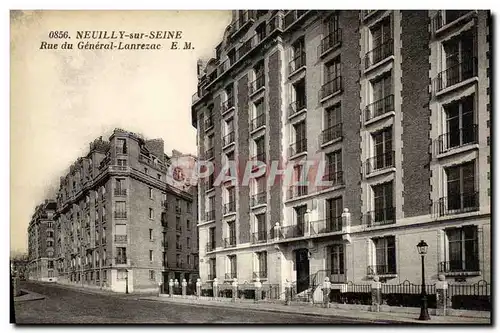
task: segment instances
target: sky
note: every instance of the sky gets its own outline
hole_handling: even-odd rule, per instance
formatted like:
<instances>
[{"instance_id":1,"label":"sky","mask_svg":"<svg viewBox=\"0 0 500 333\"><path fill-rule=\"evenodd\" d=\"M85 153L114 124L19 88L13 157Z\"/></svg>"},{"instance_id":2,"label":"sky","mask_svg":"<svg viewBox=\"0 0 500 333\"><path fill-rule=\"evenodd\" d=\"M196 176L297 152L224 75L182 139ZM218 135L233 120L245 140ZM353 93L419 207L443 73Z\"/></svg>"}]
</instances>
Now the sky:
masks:
<instances>
[{"instance_id":1,"label":"sky","mask_svg":"<svg viewBox=\"0 0 500 333\"><path fill-rule=\"evenodd\" d=\"M191 123L191 99L197 85L196 64L198 59L208 59L215 55L214 47L220 42L225 28L231 19L231 11L27 11L11 12L10 57L10 173L11 251L24 252L27 247L27 227L36 205L55 193L59 185L59 179L76 159L88 152L89 143L99 136L107 139L114 128L118 127L142 134L147 138L163 138L167 155L173 148L185 153L196 154L196 132ZM161 40L162 50L107 51L103 50L78 50L76 36L78 30L143 32L170 30L182 30L182 43L191 42L194 50L170 50L170 40ZM51 31L67 31L74 45L72 50L40 50L41 41L63 44L61 40L48 38Z\"/></svg>"}]
</instances>

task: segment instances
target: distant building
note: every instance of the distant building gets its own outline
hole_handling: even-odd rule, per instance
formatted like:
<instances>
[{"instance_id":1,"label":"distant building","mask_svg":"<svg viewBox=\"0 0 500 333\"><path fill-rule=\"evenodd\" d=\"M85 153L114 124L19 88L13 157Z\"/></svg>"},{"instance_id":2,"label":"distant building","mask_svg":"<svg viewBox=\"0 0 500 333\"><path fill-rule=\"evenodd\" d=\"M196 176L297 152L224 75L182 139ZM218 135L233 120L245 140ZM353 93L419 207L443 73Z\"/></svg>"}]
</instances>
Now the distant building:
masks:
<instances>
[{"instance_id":1,"label":"distant building","mask_svg":"<svg viewBox=\"0 0 500 333\"><path fill-rule=\"evenodd\" d=\"M107 142L100 137L91 143L89 152L71 165L69 173L62 177L57 195L57 211L54 216L55 239L51 242L54 255L48 264L54 267L54 276L59 283L74 284L91 288L100 288L120 292L157 292L160 284L171 278L180 280L185 279L194 281L198 277L197 258L196 198L189 192L176 188L167 182L169 158L164 152L164 145L162 139L148 140L140 135L116 128Z\"/></svg>"}]
</instances>

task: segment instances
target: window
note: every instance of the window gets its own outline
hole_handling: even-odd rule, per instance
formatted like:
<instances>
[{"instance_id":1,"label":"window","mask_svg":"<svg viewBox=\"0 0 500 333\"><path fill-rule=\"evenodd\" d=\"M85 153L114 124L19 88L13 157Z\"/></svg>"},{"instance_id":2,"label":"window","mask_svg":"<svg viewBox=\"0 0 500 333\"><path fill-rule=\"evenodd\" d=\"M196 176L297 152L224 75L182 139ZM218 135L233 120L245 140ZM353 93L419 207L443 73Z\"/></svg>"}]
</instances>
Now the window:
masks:
<instances>
[{"instance_id":1,"label":"window","mask_svg":"<svg viewBox=\"0 0 500 333\"><path fill-rule=\"evenodd\" d=\"M160 180L162 179L161 174L158 173L157 175L157 179Z\"/></svg>"},{"instance_id":2,"label":"window","mask_svg":"<svg viewBox=\"0 0 500 333\"><path fill-rule=\"evenodd\" d=\"M186 244L187 242L187 248L190 249L191 247L191 241L190 237L187 237Z\"/></svg>"},{"instance_id":3,"label":"window","mask_svg":"<svg viewBox=\"0 0 500 333\"><path fill-rule=\"evenodd\" d=\"M321 98L325 98L328 96L333 94L341 89L341 79L340 81L341 73L341 68L340 57L338 57L325 64L324 73L324 83L321 89Z\"/></svg>"},{"instance_id":4,"label":"window","mask_svg":"<svg viewBox=\"0 0 500 333\"><path fill-rule=\"evenodd\" d=\"M147 174L148 174L148 168L144 168L144 173Z\"/></svg>"},{"instance_id":5,"label":"window","mask_svg":"<svg viewBox=\"0 0 500 333\"><path fill-rule=\"evenodd\" d=\"M266 162L265 145L265 136L260 136L260 137L254 140L255 154L254 160L258 161L265 163Z\"/></svg>"},{"instance_id":6,"label":"window","mask_svg":"<svg viewBox=\"0 0 500 333\"><path fill-rule=\"evenodd\" d=\"M472 60L474 56L475 52L475 47L474 36L472 32L466 32L443 43L443 47L445 55L445 61L446 69L450 69L452 70L448 73L451 80L454 81L459 79L460 74L466 74L463 72L461 72L463 66L458 66L468 60ZM451 84L458 83L456 82L449 82Z\"/></svg>"},{"instance_id":7,"label":"window","mask_svg":"<svg viewBox=\"0 0 500 333\"><path fill-rule=\"evenodd\" d=\"M260 61L254 66L253 71L255 80L254 81L250 83L249 90L250 94L254 93L255 92L260 89L260 88L265 86L264 61Z\"/></svg>"},{"instance_id":8,"label":"window","mask_svg":"<svg viewBox=\"0 0 500 333\"><path fill-rule=\"evenodd\" d=\"M478 231L477 226L465 226L460 228L455 228L446 230L447 244L445 256L447 261L440 264L441 272L479 271Z\"/></svg>"},{"instance_id":9,"label":"window","mask_svg":"<svg viewBox=\"0 0 500 333\"><path fill-rule=\"evenodd\" d=\"M125 159L117 159L117 165L122 167L127 166L127 160Z\"/></svg>"},{"instance_id":10,"label":"window","mask_svg":"<svg viewBox=\"0 0 500 333\"><path fill-rule=\"evenodd\" d=\"M149 208L149 219L154 219L154 212L152 208Z\"/></svg>"},{"instance_id":11,"label":"window","mask_svg":"<svg viewBox=\"0 0 500 333\"><path fill-rule=\"evenodd\" d=\"M210 258L209 261L209 280L213 280L216 276L217 278L216 271L216 258Z\"/></svg>"},{"instance_id":12,"label":"window","mask_svg":"<svg viewBox=\"0 0 500 333\"><path fill-rule=\"evenodd\" d=\"M228 84L230 85L226 86L225 90L227 98L227 102L226 109L228 109L234 106L234 91L233 84Z\"/></svg>"},{"instance_id":13,"label":"window","mask_svg":"<svg viewBox=\"0 0 500 333\"><path fill-rule=\"evenodd\" d=\"M181 221L179 216L177 216L176 219L176 229L177 231L181 231Z\"/></svg>"},{"instance_id":14,"label":"window","mask_svg":"<svg viewBox=\"0 0 500 333\"><path fill-rule=\"evenodd\" d=\"M228 52L228 55L230 66L233 65L236 61L236 53L234 48L232 49Z\"/></svg>"},{"instance_id":15,"label":"window","mask_svg":"<svg viewBox=\"0 0 500 333\"><path fill-rule=\"evenodd\" d=\"M181 244L180 236L178 235L176 235L176 248L177 250L181 250L182 249Z\"/></svg>"},{"instance_id":16,"label":"window","mask_svg":"<svg viewBox=\"0 0 500 333\"><path fill-rule=\"evenodd\" d=\"M344 245L340 244L335 244L327 248L329 258L330 270L331 274L340 275L338 274L343 274L345 273L344 268Z\"/></svg>"},{"instance_id":17,"label":"window","mask_svg":"<svg viewBox=\"0 0 500 333\"><path fill-rule=\"evenodd\" d=\"M117 247L116 250L117 255L116 259L116 263L119 264L126 264L127 262L127 255L126 248L124 247Z\"/></svg>"},{"instance_id":18,"label":"window","mask_svg":"<svg viewBox=\"0 0 500 333\"><path fill-rule=\"evenodd\" d=\"M306 205L302 205L294 208L295 213L296 227L296 236L303 236L304 232L305 224L305 215L307 211L307 207Z\"/></svg>"},{"instance_id":19,"label":"window","mask_svg":"<svg viewBox=\"0 0 500 333\"><path fill-rule=\"evenodd\" d=\"M153 199L153 189L151 188L149 188L149 198L152 199Z\"/></svg>"},{"instance_id":20,"label":"window","mask_svg":"<svg viewBox=\"0 0 500 333\"><path fill-rule=\"evenodd\" d=\"M252 113L254 113L250 116L252 117L250 130L252 131L257 129L265 125L265 121L264 104L264 100L265 99L261 98L260 99L254 102L253 104Z\"/></svg>"},{"instance_id":21,"label":"window","mask_svg":"<svg viewBox=\"0 0 500 333\"><path fill-rule=\"evenodd\" d=\"M127 154L127 148L126 139L117 139L116 144L116 150L118 154Z\"/></svg>"},{"instance_id":22,"label":"window","mask_svg":"<svg viewBox=\"0 0 500 333\"><path fill-rule=\"evenodd\" d=\"M458 101L453 102L443 106L445 112L446 122L446 133L440 137L439 144L439 152L441 153L449 149L450 149L477 142L477 125L474 124L475 115L474 114L474 95L470 95Z\"/></svg>"},{"instance_id":23,"label":"window","mask_svg":"<svg viewBox=\"0 0 500 333\"><path fill-rule=\"evenodd\" d=\"M149 229L149 240L153 241L151 240L155 239L153 237L153 229Z\"/></svg>"},{"instance_id":24,"label":"window","mask_svg":"<svg viewBox=\"0 0 500 333\"><path fill-rule=\"evenodd\" d=\"M292 101L293 101L290 106L290 112L289 116L291 116L296 113L307 108L307 103L306 88L305 79L301 79L292 85Z\"/></svg>"},{"instance_id":25,"label":"window","mask_svg":"<svg viewBox=\"0 0 500 333\"><path fill-rule=\"evenodd\" d=\"M117 270L117 279L120 280L125 280L127 276L128 275L126 270Z\"/></svg>"},{"instance_id":26,"label":"window","mask_svg":"<svg viewBox=\"0 0 500 333\"><path fill-rule=\"evenodd\" d=\"M291 156L302 152L306 152L307 150L307 144L306 127L306 123L304 120L293 125L294 132L295 138L295 143L292 144L290 154Z\"/></svg>"},{"instance_id":27,"label":"window","mask_svg":"<svg viewBox=\"0 0 500 333\"><path fill-rule=\"evenodd\" d=\"M263 40L266 36L266 22L263 22L257 26L255 30L256 30L256 34L259 42ZM259 16L259 13L258 14Z\"/></svg>"},{"instance_id":28,"label":"window","mask_svg":"<svg viewBox=\"0 0 500 333\"><path fill-rule=\"evenodd\" d=\"M366 105L365 114L365 121L367 121L391 111L394 111L394 100L392 80L392 72L388 72L383 75L371 81L372 94L371 95L371 104Z\"/></svg>"},{"instance_id":29,"label":"window","mask_svg":"<svg viewBox=\"0 0 500 333\"><path fill-rule=\"evenodd\" d=\"M215 229L216 228L213 227L209 228L208 243L208 251L214 250L215 248Z\"/></svg>"},{"instance_id":30,"label":"window","mask_svg":"<svg viewBox=\"0 0 500 333\"><path fill-rule=\"evenodd\" d=\"M295 41L292 45L292 60L290 63L290 68L289 73L292 73L304 66L306 65L306 59L305 44L304 39L305 38L301 37Z\"/></svg>"},{"instance_id":31,"label":"window","mask_svg":"<svg viewBox=\"0 0 500 333\"><path fill-rule=\"evenodd\" d=\"M325 109L325 129L323 132L323 138L322 143L329 142L341 137L342 133L342 129L341 108L340 104L335 105L335 106Z\"/></svg>"},{"instance_id":32,"label":"window","mask_svg":"<svg viewBox=\"0 0 500 333\"><path fill-rule=\"evenodd\" d=\"M226 240L226 246L234 246L236 243L236 226L234 221L232 221L227 223L228 233L228 237Z\"/></svg>"},{"instance_id":33,"label":"window","mask_svg":"<svg viewBox=\"0 0 500 333\"><path fill-rule=\"evenodd\" d=\"M396 274L396 260L395 237L393 236L387 236L389 237L377 238L373 239L375 247L375 261L376 265L372 269L373 274L381 275L388 274Z\"/></svg>"},{"instance_id":34,"label":"window","mask_svg":"<svg viewBox=\"0 0 500 333\"><path fill-rule=\"evenodd\" d=\"M325 201L326 205L326 232L340 231L342 228L342 216L343 208L342 197L336 198L330 198Z\"/></svg>"},{"instance_id":35,"label":"window","mask_svg":"<svg viewBox=\"0 0 500 333\"><path fill-rule=\"evenodd\" d=\"M332 182L334 186L338 185L343 183L342 158L342 153L340 150L334 152L325 154L326 162L326 168L325 177L327 180Z\"/></svg>"},{"instance_id":36,"label":"window","mask_svg":"<svg viewBox=\"0 0 500 333\"><path fill-rule=\"evenodd\" d=\"M256 224L255 227L256 232L254 233L254 237L253 242L256 243L265 241L267 239L267 235L266 233L267 229L266 224L266 216L265 212L260 214L256 214L255 217Z\"/></svg>"},{"instance_id":37,"label":"window","mask_svg":"<svg viewBox=\"0 0 500 333\"><path fill-rule=\"evenodd\" d=\"M152 262L153 262L153 250L149 250L149 261Z\"/></svg>"},{"instance_id":38,"label":"window","mask_svg":"<svg viewBox=\"0 0 500 333\"><path fill-rule=\"evenodd\" d=\"M390 18L387 18L370 28L370 40L371 44L369 48L371 50L366 54L365 61L365 67L367 68L379 62L393 54L393 44L391 28L391 23Z\"/></svg>"},{"instance_id":39,"label":"window","mask_svg":"<svg viewBox=\"0 0 500 333\"><path fill-rule=\"evenodd\" d=\"M441 214L447 214L460 213L477 210L479 206L478 198L478 194L475 188L475 162L473 161L456 166L447 168L446 173L447 180L446 184L447 188L447 197L441 199Z\"/></svg>"},{"instance_id":40,"label":"window","mask_svg":"<svg viewBox=\"0 0 500 333\"><path fill-rule=\"evenodd\" d=\"M176 263L177 267L180 267L181 263L181 258L180 254L176 254Z\"/></svg>"},{"instance_id":41,"label":"window","mask_svg":"<svg viewBox=\"0 0 500 333\"><path fill-rule=\"evenodd\" d=\"M230 279L237 278L237 264L236 255L227 255L229 267L228 268L228 273L226 273L226 279Z\"/></svg>"},{"instance_id":42,"label":"window","mask_svg":"<svg viewBox=\"0 0 500 333\"><path fill-rule=\"evenodd\" d=\"M292 198L300 196L307 195L308 191L307 180L307 176L304 171L305 169L302 164L298 164L293 167L294 187L293 185L290 189L291 192L289 196Z\"/></svg>"},{"instance_id":43,"label":"window","mask_svg":"<svg viewBox=\"0 0 500 333\"><path fill-rule=\"evenodd\" d=\"M263 278L267 278L267 252L263 251L262 252L258 252L256 253L257 257L257 264L258 262L257 270L256 274L257 273L255 277Z\"/></svg>"},{"instance_id":44,"label":"window","mask_svg":"<svg viewBox=\"0 0 500 333\"><path fill-rule=\"evenodd\" d=\"M372 138L374 147L373 151L374 153L374 157L368 159L366 165L366 173L368 174L374 171L383 169L394 166L394 154L392 146L392 126L372 134Z\"/></svg>"},{"instance_id":45,"label":"window","mask_svg":"<svg viewBox=\"0 0 500 333\"><path fill-rule=\"evenodd\" d=\"M381 224L387 224L394 223L393 191L393 183L389 182L379 185L373 186L374 204L374 210L371 214L369 222L373 222Z\"/></svg>"}]
</instances>

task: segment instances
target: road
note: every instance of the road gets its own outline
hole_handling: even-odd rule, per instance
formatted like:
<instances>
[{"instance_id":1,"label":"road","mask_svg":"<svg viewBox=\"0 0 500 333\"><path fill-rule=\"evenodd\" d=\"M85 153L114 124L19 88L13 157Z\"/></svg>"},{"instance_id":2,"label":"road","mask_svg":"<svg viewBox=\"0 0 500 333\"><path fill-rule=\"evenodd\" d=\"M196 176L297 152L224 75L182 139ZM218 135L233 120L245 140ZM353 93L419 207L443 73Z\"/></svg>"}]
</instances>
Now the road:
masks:
<instances>
[{"instance_id":1,"label":"road","mask_svg":"<svg viewBox=\"0 0 500 333\"><path fill-rule=\"evenodd\" d=\"M53 284L42 284L27 282L23 282L20 288L45 295L46 299L42 300L15 303L15 310L16 324L36 324L40 323L51 324L124 324L128 323L141 324L158 323L156 324L198 323L262 323L305 324L324 323L353 324L368 323L356 319L341 317L326 317L267 312L244 309L232 309L193 305L178 304L137 299L135 295L110 295L94 294L66 288Z\"/></svg>"}]
</instances>

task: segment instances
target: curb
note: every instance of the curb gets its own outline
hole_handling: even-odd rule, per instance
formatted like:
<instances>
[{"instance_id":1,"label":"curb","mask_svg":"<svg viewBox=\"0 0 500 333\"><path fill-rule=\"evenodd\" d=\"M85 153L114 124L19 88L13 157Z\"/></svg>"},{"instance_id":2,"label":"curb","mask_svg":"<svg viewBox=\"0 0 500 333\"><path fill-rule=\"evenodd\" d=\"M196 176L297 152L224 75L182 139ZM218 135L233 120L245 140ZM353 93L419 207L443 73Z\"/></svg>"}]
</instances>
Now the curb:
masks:
<instances>
[{"instance_id":1,"label":"curb","mask_svg":"<svg viewBox=\"0 0 500 333\"><path fill-rule=\"evenodd\" d=\"M14 296L14 301L15 303L22 302L27 302L31 301L42 300L46 298L44 295L29 291L29 290L22 289L20 290L26 293L26 294L21 296L15 297Z\"/></svg>"}]
</instances>

